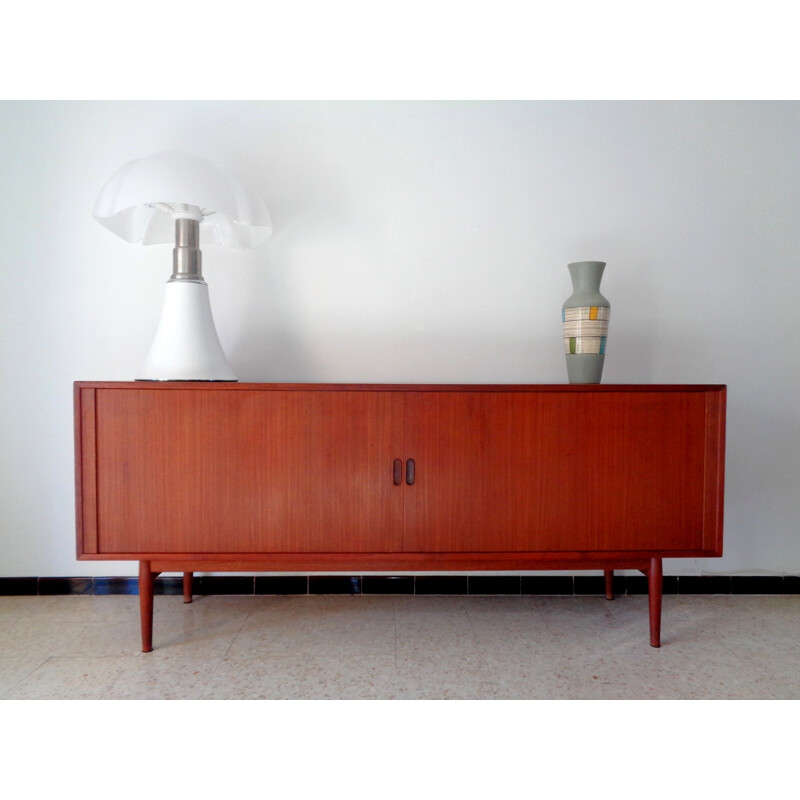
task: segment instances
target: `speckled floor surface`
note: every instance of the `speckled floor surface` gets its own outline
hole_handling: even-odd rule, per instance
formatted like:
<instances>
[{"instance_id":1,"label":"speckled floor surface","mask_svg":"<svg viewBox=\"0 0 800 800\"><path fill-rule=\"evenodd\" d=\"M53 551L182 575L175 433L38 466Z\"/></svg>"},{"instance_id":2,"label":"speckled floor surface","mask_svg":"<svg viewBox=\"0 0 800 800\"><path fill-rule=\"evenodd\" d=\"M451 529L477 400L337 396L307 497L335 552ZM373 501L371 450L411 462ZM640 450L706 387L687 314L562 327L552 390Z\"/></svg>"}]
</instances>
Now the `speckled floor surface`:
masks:
<instances>
[{"instance_id":1,"label":"speckled floor surface","mask_svg":"<svg viewBox=\"0 0 800 800\"><path fill-rule=\"evenodd\" d=\"M155 597L154 652L141 654L137 596L0 597L0 698L7 699L589 699L800 699L800 596L670 595L664 597L661 649L650 648L646 596L622 596L610 602L601 597L532 597L330 596L207 596L185 605L180 596Z\"/></svg>"}]
</instances>

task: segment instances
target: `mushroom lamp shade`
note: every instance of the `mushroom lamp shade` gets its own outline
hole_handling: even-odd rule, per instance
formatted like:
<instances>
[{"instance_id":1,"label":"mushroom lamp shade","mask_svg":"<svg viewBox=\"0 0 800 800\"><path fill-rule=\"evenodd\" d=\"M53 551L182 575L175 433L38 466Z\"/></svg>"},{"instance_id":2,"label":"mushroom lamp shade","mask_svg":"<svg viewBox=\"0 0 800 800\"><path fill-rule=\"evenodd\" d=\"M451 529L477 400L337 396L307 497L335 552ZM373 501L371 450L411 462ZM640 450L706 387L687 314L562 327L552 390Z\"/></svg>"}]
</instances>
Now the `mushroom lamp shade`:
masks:
<instances>
[{"instance_id":1,"label":"mushroom lamp shade","mask_svg":"<svg viewBox=\"0 0 800 800\"><path fill-rule=\"evenodd\" d=\"M202 276L201 235L204 242L239 249L253 249L261 245L272 233L269 215L261 199L234 174L197 155L175 151L167 151L126 163L113 174L102 188L92 214L104 226L128 242L146 245L174 243L172 275L167 283L161 317L151 347L137 376L140 380L237 381L222 348L213 321L207 285Z\"/></svg>"}]
</instances>

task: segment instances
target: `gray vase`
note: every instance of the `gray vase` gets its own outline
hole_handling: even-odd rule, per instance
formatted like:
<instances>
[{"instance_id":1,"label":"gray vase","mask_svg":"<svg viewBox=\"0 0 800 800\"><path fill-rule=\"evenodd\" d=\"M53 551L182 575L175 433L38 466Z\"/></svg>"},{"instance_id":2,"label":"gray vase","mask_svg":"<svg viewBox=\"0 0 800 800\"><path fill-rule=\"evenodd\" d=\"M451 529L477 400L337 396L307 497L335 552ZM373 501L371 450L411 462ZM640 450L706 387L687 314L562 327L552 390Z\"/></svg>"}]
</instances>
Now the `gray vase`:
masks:
<instances>
[{"instance_id":1,"label":"gray vase","mask_svg":"<svg viewBox=\"0 0 800 800\"><path fill-rule=\"evenodd\" d=\"M605 357L607 332L610 314L610 302L598 291L606 263L598 261L571 262L568 266L574 291L562 306L562 324L565 353L569 384L600 384Z\"/></svg>"}]
</instances>

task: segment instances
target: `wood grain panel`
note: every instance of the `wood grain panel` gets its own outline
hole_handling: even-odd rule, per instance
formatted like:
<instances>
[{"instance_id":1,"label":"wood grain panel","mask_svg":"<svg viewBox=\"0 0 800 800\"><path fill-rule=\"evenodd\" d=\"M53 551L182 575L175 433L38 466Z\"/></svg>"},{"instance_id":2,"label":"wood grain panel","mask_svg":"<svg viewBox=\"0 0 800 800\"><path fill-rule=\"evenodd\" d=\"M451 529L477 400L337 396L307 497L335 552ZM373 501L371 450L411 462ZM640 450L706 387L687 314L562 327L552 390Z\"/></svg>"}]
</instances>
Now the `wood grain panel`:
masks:
<instances>
[{"instance_id":1,"label":"wood grain panel","mask_svg":"<svg viewBox=\"0 0 800 800\"><path fill-rule=\"evenodd\" d=\"M406 399L405 457L416 459L417 481L407 489L405 550L410 552L509 551L558 551L566 548L585 551L701 550L703 546L706 397L701 392L587 392L497 393L410 393Z\"/></svg>"},{"instance_id":2,"label":"wood grain panel","mask_svg":"<svg viewBox=\"0 0 800 800\"><path fill-rule=\"evenodd\" d=\"M502 563L488 554L517 553L522 560L559 553L579 561L594 553L629 558L638 553L684 556L721 554L724 462L725 388L718 386L398 386L330 385L79 383L75 386L78 554L83 559L156 557L163 553L189 558L243 558L296 553L298 564L331 553L331 568L350 552L353 564L372 563L357 554L397 553L398 558L373 561L399 568L415 553L446 569L467 559L478 569ZM394 459L412 459L417 467L414 485L393 485Z\"/></svg>"},{"instance_id":3,"label":"wood grain panel","mask_svg":"<svg viewBox=\"0 0 800 800\"><path fill-rule=\"evenodd\" d=\"M74 392L75 464L77 552L79 558L85 555L98 554L97 540L98 535L97 522L97 492L95 390L91 388L83 388L76 385Z\"/></svg>"},{"instance_id":4,"label":"wood grain panel","mask_svg":"<svg viewBox=\"0 0 800 800\"><path fill-rule=\"evenodd\" d=\"M724 484L725 464L726 416L727 389L721 388L716 391L706 393L706 433L705 489L704 547L720 557L723 553Z\"/></svg>"},{"instance_id":5,"label":"wood grain panel","mask_svg":"<svg viewBox=\"0 0 800 800\"><path fill-rule=\"evenodd\" d=\"M402 396L392 393L309 391L225 391L127 389L97 390L98 485L99 547L101 553L192 552L390 552L402 548L402 488L392 485L392 466L402 434Z\"/></svg>"}]
</instances>

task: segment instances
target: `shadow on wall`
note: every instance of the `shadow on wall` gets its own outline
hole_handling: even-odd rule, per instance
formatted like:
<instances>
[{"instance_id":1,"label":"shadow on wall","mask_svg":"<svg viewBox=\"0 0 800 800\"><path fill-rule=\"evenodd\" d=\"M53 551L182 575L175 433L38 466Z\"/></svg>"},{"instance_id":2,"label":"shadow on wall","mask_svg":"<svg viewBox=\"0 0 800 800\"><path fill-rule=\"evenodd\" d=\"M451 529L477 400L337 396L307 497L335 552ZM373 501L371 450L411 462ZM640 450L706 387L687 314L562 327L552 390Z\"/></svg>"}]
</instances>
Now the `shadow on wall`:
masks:
<instances>
[{"instance_id":1,"label":"shadow on wall","mask_svg":"<svg viewBox=\"0 0 800 800\"><path fill-rule=\"evenodd\" d=\"M729 352L719 352L713 335L684 335L667 337L656 330L649 332L634 332L632 324L624 331L609 332L608 352L603 377L603 383L636 384L668 384L672 383L729 384L735 377L737 369L735 349Z\"/></svg>"},{"instance_id":2,"label":"shadow on wall","mask_svg":"<svg viewBox=\"0 0 800 800\"><path fill-rule=\"evenodd\" d=\"M298 340L290 325L286 324L277 324L273 321L269 326L265 325L246 341L239 342L231 360L240 382L284 383L289 382L321 382L319 365L315 363L310 354Z\"/></svg>"},{"instance_id":3,"label":"shadow on wall","mask_svg":"<svg viewBox=\"0 0 800 800\"><path fill-rule=\"evenodd\" d=\"M602 383L615 383L626 384L654 382L655 366L655 358L660 345L656 337L652 335L624 332L617 333L613 328L613 308L612 319L609 329L607 351L602 379Z\"/></svg>"},{"instance_id":4,"label":"shadow on wall","mask_svg":"<svg viewBox=\"0 0 800 800\"><path fill-rule=\"evenodd\" d=\"M280 278L256 278L258 284L242 315L244 320L236 340L228 346L231 363L242 381L260 382L405 383L432 383L567 384L567 375L559 324L554 323L552 334L545 337L519 332L483 332L465 322L451 328L407 329L386 326L376 331L374 321L342 317L338 328L336 317L317 323L293 314L290 290ZM625 331L611 329L602 379L602 384L729 383L733 374L725 361L713 357L713 342L701 336L666 342L656 333L637 332L630 325Z\"/></svg>"},{"instance_id":5,"label":"shadow on wall","mask_svg":"<svg viewBox=\"0 0 800 800\"><path fill-rule=\"evenodd\" d=\"M303 339L289 321L266 321L257 330L251 329L247 343L242 342L237 350L234 365L242 381L265 382L289 382L410 384L566 384L566 368L559 346L561 341L536 341L521 336L507 337L476 336L474 332L460 334L428 333L416 331L385 331L366 334L354 329L338 331L311 341Z\"/></svg>"},{"instance_id":6,"label":"shadow on wall","mask_svg":"<svg viewBox=\"0 0 800 800\"><path fill-rule=\"evenodd\" d=\"M733 565L736 570L761 562L761 567L796 575L800 569L800 540L797 535L797 521L800 516L800 494L797 490L797 454L800 450L800 422L796 414L784 407L771 409L755 402L753 398L746 400L729 387L726 444L726 551L736 554L738 563ZM774 509L771 524L765 524L763 513L764 507ZM781 554L781 559L770 554ZM771 558L777 563L767 563Z\"/></svg>"},{"instance_id":7,"label":"shadow on wall","mask_svg":"<svg viewBox=\"0 0 800 800\"><path fill-rule=\"evenodd\" d=\"M253 267L245 293L236 299L242 303L237 310L238 323L235 339L227 345L228 355L235 372L243 382L272 382L313 381L321 365L315 363L311 354L302 342L302 336L297 333L303 328L290 309L297 307L293 300L293 289L288 271L274 268L272 259L265 259Z\"/></svg>"}]
</instances>

